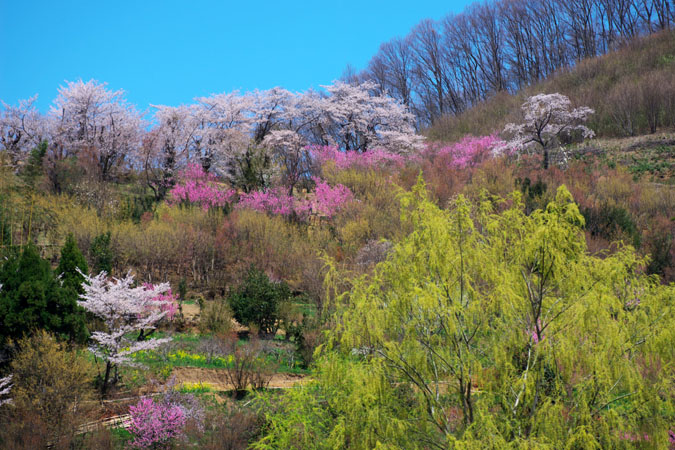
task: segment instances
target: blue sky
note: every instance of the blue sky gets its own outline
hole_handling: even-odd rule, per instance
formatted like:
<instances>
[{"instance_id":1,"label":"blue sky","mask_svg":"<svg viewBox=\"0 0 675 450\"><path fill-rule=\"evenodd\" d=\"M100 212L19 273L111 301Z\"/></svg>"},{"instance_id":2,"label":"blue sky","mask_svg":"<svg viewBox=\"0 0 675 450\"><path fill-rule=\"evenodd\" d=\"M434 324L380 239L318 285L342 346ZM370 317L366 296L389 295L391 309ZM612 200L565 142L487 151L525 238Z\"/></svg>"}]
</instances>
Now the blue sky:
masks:
<instances>
[{"instance_id":1,"label":"blue sky","mask_svg":"<svg viewBox=\"0 0 675 450\"><path fill-rule=\"evenodd\" d=\"M469 1L392 0L298 1L143 1L0 0L0 98L11 105L38 92L40 110L46 110L65 80L94 79L108 83L109 88L125 90L129 101L144 109L151 103L174 105L190 102L193 97L238 89L243 91L281 86L296 92L328 83L340 76L348 63L362 69L382 42L396 36L403 36L424 17L439 19L448 13L461 11Z\"/></svg>"}]
</instances>

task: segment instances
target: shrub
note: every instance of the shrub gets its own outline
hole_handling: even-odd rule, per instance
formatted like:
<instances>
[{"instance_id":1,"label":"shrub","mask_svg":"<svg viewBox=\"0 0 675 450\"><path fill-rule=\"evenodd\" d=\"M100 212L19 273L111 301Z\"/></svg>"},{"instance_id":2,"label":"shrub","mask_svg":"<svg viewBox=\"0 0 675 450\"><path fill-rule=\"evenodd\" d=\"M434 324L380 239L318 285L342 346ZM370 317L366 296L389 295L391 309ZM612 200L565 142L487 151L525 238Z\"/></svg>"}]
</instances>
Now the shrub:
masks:
<instances>
[{"instance_id":1,"label":"shrub","mask_svg":"<svg viewBox=\"0 0 675 450\"><path fill-rule=\"evenodd\" d=\"M201 310L199 325L200 332L205 333L226 333L230 331L232 327L232 316L227 303L221 299L207 302Z\"/></svg>"},{"instance_id":2,"label":"shrub","mask_svg":"<svg viewBox=\"0 0 675 450\"><path fill-rule=\"evenodd\" d=\"M249 448L249 442L259 435L262 425L262 420L253 412L245 409L234 404L225 411L219 410L214 412L207 422L208 424L204 433L200 432L198 437L199 441L199 448L206 450L244 450Z\"/></svg>"},{"instance_id":3,"label":"shrub","mask_svg":"<svg viewBox=\"0 0 675 450\"><path fill-rule=\"evenodd\" d=\"M130 407L131 423L129 429L134 436L131 446L137 448L164 448L168 446L171 441L181 436L186 420L185 414L180 406L174 404L158 403L149 398L143 398L137 404Z\"/></svg>"},{"instance_id":4,"label":"shrub","mask_svg":"<svg viewBox=\"0 0 675 450\"><path fill-rule=\"evenodd\" d=\"M291 295L288 285L282 281L272 282L265 273L251 266L245 279L235 291L230 294L228 301L235 319L240 323L247 326L253 325L257 327L261 336L273 336L278 328L278 313L281 302L287 301Z\"/></svg>"},{"instance_id":5,"label":"shrub","mask_svg":"<svg viewBox=\"0 0 675 450\"><path fill-rule=\"evenodd\" d=\"M111 247L111 234L109 231L105 233L100 234L93 239L90 250L91 258L93 262L92 266L95 273L99 273L104 271L107 273L111 273L113 264L113 253Z\"/></svg>"},{"instance_id":6,"label":"shrub","mask_svg":"<svg viewBox=\"0 0 675 450\"><path fill-rule=\"evenodd\" d=\"M18 352L12 361L10 369L13 375L13 385L11 393L14 404L20 415L35 416L40 422L44 423L52 436L73 433L79 421L81 421L85 412L84 402L93 396L91 381L92 369L89 363L75 351L68 350L51 335L44 331L40 331L30 338L24 338L17 342Z\"/></svg>"},{"instance_id":7,"label":"shrub","mask_svg":"<svg viewBox=\"0 0 675 450\"><path fill-rule=\"evenodd\" d=\"M179 181L171 190L169 194L171 202L189 205L193 204L201 206L205 210L217 207L224 207L230 204L237 191L231 190L225 190L220 187L215 176L204 171L200 164L188 164L187 168L178 174Z\"/></svg>"},{"instance_id":8,"label":"shrub","mask_svg":"<svg viewBox=\"0 0 675 450\"><path fill-rule=\"evenodd\" d=\"M230 363L225 371L225 375L227 382L233 386L233 397L240 398L246 394L249 384L253 390L267 387L274 372L274 367L272 363L265 361L262 355L260 341L254 337L244 345L239 345L237 340L234 336L230 336L225 342L231 356Z\"/></svg>"}]
</instances>

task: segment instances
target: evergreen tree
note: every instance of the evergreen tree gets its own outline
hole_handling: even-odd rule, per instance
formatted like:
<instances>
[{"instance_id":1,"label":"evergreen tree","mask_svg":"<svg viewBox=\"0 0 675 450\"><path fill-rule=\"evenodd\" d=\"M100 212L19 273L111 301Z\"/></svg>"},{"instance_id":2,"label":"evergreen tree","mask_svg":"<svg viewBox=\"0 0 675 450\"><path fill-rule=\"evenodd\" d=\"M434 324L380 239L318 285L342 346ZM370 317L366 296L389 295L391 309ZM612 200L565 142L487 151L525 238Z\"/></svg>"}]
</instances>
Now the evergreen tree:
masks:
<instances>
[{"instance_id":1,"label":"evergreen tree","mask_svg":"<svg viewBox=\"0 0 675 450\"><path fill-rule=\"evenodd\" d=\"M78 296L84 293L82 285L85 279L82 273L88 273L88 265L78 246L72 233L67 236L66 242L61 251L61 257L55 274L61 278L62 286L66 289L75 293L76 301Z\"/></svg>"},{"instance_id":2,"label":"evergreen tree","mask_svg":"<svg viewBox=\"0 0 675 450\"><path fill-rule=\"evenodd\" d=\"M40 257L35 246L29 243L19 255L10 257L0 268L0 283L3 287L0 291L0 342L5 342L8 338L17 339L37 329L44 329L54 333L61 338L83 342L87 336L83 311L77 304L77 298L60 284L53 272L48 261Z\"/></svg>"},{"instance_id":3,"label":"evergreen tree","mask_svg":"<svg viewBox=\"0 0 675 450\"><path fill-rule=\"evenodd\" d=\"M48 145L47 141L42 141L33 149L32 149L24 167L20 172L20 176L29 187L34 188L37 180L43 175L43 162L47 149Z\"/></svg>"},{"instance_id":4,"label":"evergreen tree","mask_svg":"<svg viewBox=\"0 0 675 450\"><path fill-rule=\"evenodd\" d=\"M251 266L245 279L238 289L229 296L228 301L233 312L234 318L243 325L254 325L258 327L260 336L273 336L278 329L279 307L282 302L288 300L291 295L290 289L285 282L272 282L265 273Z\"/></svg>"},{"instance_id":5,"label":"evergreen tree","mask_svg":"<svg viewBox=\"0 0 675 450\"><path fill-rule=\"evenodd\" d=\"M93 261L94 272L97 273L104 271L109 274L112 270L113 254L111 248L110 249L111 236L110 232L106 232L95 237L91 245L91 254Z\"/></svg>"}]
</instances>

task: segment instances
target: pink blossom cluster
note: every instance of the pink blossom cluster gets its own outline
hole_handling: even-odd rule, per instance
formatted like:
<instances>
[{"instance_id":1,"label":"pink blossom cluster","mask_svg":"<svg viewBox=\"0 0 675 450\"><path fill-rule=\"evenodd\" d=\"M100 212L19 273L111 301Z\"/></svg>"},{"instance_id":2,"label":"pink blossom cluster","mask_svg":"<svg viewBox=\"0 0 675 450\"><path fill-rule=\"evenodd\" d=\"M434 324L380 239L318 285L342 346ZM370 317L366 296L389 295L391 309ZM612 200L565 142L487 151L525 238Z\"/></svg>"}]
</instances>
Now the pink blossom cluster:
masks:
<instances>
[{"instance_id":1,"label":"pink blossom cluster","mask_svg":"<svg viewBox=\"0 0 675 450\"><path fill-rule=\"evenodd\" d=\"M315 159L321 164L332 161L338 169L345 169L354 167L369 168L381 167L387 165L403 166L407 159L402 155L389 152L379 148L366 151L362 153L355 151L344 151L332 146L315 146L311 148L311 152Z\"/></svg>"},{"instance_id":2,"label":"pink blossom cluster","mask_svg":"<svg viewBox=\"0 0 675 450\"><path fill-rule=\"evenodd\" d=\"M315 177L316 188L313 197L302 199L289 195L286 191L279 187L265 191L257 191L246 194L240 194L237 208L245 208L277 215L289 216L294 215L301 219L305 219L313 213L317 213L324 216L331 217L348 202L354 199L353 194L346 186L339 184L332 186L320 179Z\"/></svg>"},{"instance_id":3,"label":"pink blossom cluster","mask_svg":"<svg viewBox=\"0 0 675 450\"><path fill-rule=\"evenodd\" d=\"M438 144L428 146L426 152L428 156L439 158L451 169L473 167L493 156L493 150L503 143L496 134L487 136L477 137L468 135L458 142L448 146L439 147Z\"/></svg>"},{"instance_id":4,"label":"pink blossom cluster","mask_svg":"<svg viewBox=\"0 0 675 450\"><path fill-rule=\"evenodd\" d=\"M194 204L198 204L205 210L215 207L223 207L231 202L236 193L236 190L224 190L220 187L216 176L205 172L200 165L190 163L185 170L179 172L178 176L179 182L169 191L170 202Z\"/></svg>"},{"instance_id":5,"label":"pink blossom cluster","mask_svg":"<svg viewBox=\"0 0 675 450\"><path fill-rule=\"evenodd\" d=\"M275 215L280 215L287 216L295 212L295 198L287 193L283 188L278 187L264 191L255 191L248 193L244 193L240 194L237 208L242 208L251 209L262 212L266 212Z\"/></svg>"},{"instance_id":6,"label":"pink blossom cluster","mask_svg":"<svg viewBox=\"0 0 675 450\"><path fill-rule=\"evenodd\" d=\"M159 310L166 313L165 317L172 321L178 309L178 296L172 293L171 288L167 291L159 294L151 299L151 302L155 303L159 306ZM150 283L144 283L145 290L154 291L154 285Z\"/></svg>"},{"instance_id":7,"label":"pink blossom cluster","mask_svg":"<svg viewBox=\"0 0 675 450\"><path fill-rule=\"evenodd\" d=\"M669 441L671 447L675 448L675 431L671 429L671 430L668 431Z\"/></svg>"},{"instance_id":8,"label":"pink blossom cluster","mask_svg":"<svg viewBox=\"0 0 675 450\"><path fill-rule=\"evenodd\" d=\"M537 322L537 327L535 327L527 332L530 337L535 345L539 343L540 341L544 339L543 335L541 338L537 332L537 329L541 330L542 329L541 322L539 319Z\"/></svg>"},{"instance_id":9,"label":"pink blossom cluster","mask_svg":"<svg viewBox=\"0 0 675 450\"><path fill-rule=\"evenodd\" d=\"M312 205L312 210L322 215L331 217L345 204L353 200L354 196L350 189L341 184L338 184L333 187L318 178L315 177L314 180L316 184L315 195Z\"/></svg>"},{"instance_id":10,"label":"pink blossom cluster","mask_svg":"<svg viewBox=\"0 0 675 450\"><path fill-rule=\"evenodd\" d=\"M638 435L640 434L636 434L625 432L624 432L619 435L619 439L622 440L632 442L646 441L644 442L650 441L650 439L649 435L645 433L643 436Z\"/></svg>"},{"instance_id":11,"label":"pink blossom cluster","mask_svg":"<svg viewBox=\"0 0 675 450\"><path fill-rule=\"evenodd\" d=\"M143 398L135 405L130 406L129 410L131 417L131 424L129 430L134 436L131 446L135 448L163 448L168 445L171 440L181 435L186 422L186 417L181 407L175 404L158 403L149 398Z\"/></svg>"}]
</instances>

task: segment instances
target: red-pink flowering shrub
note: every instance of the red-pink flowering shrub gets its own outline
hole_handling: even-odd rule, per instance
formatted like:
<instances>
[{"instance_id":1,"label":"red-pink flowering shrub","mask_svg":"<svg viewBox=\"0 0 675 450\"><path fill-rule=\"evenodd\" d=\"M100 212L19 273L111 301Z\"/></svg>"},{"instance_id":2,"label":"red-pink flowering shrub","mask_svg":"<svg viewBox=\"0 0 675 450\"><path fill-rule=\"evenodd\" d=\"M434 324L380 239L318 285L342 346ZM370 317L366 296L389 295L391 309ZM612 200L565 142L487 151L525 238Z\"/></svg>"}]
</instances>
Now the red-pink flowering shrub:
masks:
<instances>
[{"instance_id":1,"label":"red-pink flowering shrub","mask_svg":"<svg viewBox=\"0 0 675 450\"><path fill-rule=\"evenodd\" d=\"M230 203L237 192L231 189L225 191L219 186L217 177L204 171L200 165L191 163L182 171L178 175L178 183L169 191L169 201L175 203L198 204L205 210L215 207L222 207Z\"/></svg>"},{"instance_id":2,"label":"red-pink flowering shrub","mask_svg":"<svg viewBox=\"0 0 675 450\"><path fill-rule=\"evenodd\" d=\"M240 194L239 199L238 208L247 208L262 212L266 212L275 215L282 215L287 216L292 214L295 210L295 198L287 194L284 188L279 187L264 191L255 191L248 193L244 193Z\"/></svg>"},{"instance_id":3,"label":"red-pink flowering shrub","mask_svg":"<svg viewBox=\"0 0 675 450\"><path fill-rule=\"evenodd\" d=\"M236 208L246 208L275 215L289 216L294 215L301 219L305 219L313 213L331 217L345 204L353 199L353 194L346 186L339 184L333 187L315 176L314 179L316 186L314 196L306 199L300 199L290 195L283 189L279 187L265 191L256 191L246 194L240 194L239 201Z\"/></svg>"},{"instance_id":4,"label":"red-pink flowering shrub","mask_svg":"<svg viewBox=\"0 0 675 450\"><path fill-rule=\"evenodd\" d=\"M313 146L310 151L315 158L321 165L328 161L332 161L338 169L343 169L356 167L369 168L381 167L387 165L403 166L407 159L402 155L389 152L379 148L367 151L362 153L355 151L344 151L332 146Z\"/></svg>"},{"instance_id":5,"label":"red-pink flowering shrub","mask_svg":"<svg viewBox=\"0 0 675 450\"><path fill-rule=\"evenodd\" d=\"M502 141L495 135L476 137L468 135L458 142L447 146L440 147L438 144L432 144L428 146L425 152L428 156L445 165L450 169L473 167L488 159L493 156L493 151L497 146L502 145Z\"/></svg>"},{"instance_id":6,"label":"red-pink flowering shrub","mask_svg":"<svg viewBox=\"0 0 675 450\"><path fill-rule=\"evenodd\" d=\"M332 187L320 179L318 178L314 178L316 185L314 201L312 203L312 210L325 216L331 217L344 205L353 199L353 193L345 186L341 184L338 184Z\"/></svg>"},{"instance_id":7,"label":"red-pink flowering shrub","mask_svg":"<svg viewBox=\"0 0 675 450\"><path fill-rule=\"evenodd\" d=\"M186 422L186 418L182 408L175 404L157 403L149 398L143 398L136 405L130 406L129 410L131 417L131 424L128 430L135 436L130 445L134 448L166 448L171 440L179 437L182 433Z\"/></svg>"},{"instance_id":8,"label":"red-pink flowering shrub","mask_svg":"<svg viewBox=\"0 0 675 450\"><path fill-rule=\"evenodd\" d=\"M152 298L150 302L154 302L161 312L166 312L165 316L169 321L173 319L178 309L178 297L172 293L171 289L169 289L165 292L160 292L157 296ZM155 287L152 283L144 283L145 290L154 291Z\"/></svg>"}]
</instances>

